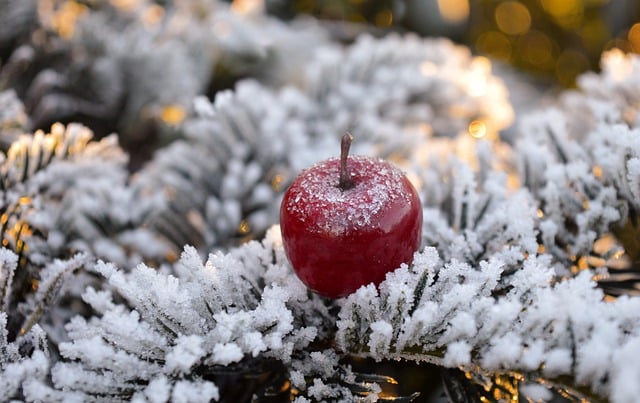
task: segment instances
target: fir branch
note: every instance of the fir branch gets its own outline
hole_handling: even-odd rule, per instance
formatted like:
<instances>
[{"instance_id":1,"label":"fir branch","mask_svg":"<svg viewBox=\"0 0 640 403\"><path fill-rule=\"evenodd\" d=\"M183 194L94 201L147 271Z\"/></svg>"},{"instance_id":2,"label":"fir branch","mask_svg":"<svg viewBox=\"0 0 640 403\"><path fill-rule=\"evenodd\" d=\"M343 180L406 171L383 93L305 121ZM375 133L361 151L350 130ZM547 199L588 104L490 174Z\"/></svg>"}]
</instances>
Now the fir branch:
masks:
<instances>
[{"instance_id":1,"label":"fir branch","mask_svg":"<svg viewBox=\"0 0 640 403\"><path fill-rule=\"evenodd\" d=\"M637 371L629 361L614 361L612 357L625 349L633 349L639 341L637 331L621 331L622 323L637 320L637 299L603 303L603 295L585 273L573 279L550 285L553 271L544 266L549 262L544 257L528 256L521 270L510 281L513 287L506 296L495 300L491 295L501 269L499 261L480 262L481 269L477 271L457 262L441 265L435 251L427 247L411 268L402 268L389 275L378 291L371 286L362 288L345 300L341 308L337 336L338 346L341 350L380 359L399 358L435 362L444 367L470 367L477 365L484 370L500 372L509 369L519 371L529 378L544 378L559 382L560 376L569 375L572 379L570 385L585 385L594 393L611 398L620 388L628 391L629 385L618 384L614 374L624 371ZM395 294L411 292L405 285L418 282L424 271L438 271L438 277L414 312L409 315L411 296L399 299ZM393 308L379 306L379 300L399 301ZM392 312L400 308L404 313L401 320ZM590 313L585 315L581 304L589 304ZM566 327L569 322L573 331Z\"/></svg>"},{"instance_id":2,"label":"fir branch","mask_svg":"<svg viewBox=\"0 0 640 403\"><path fill-rule=\"evenodd\" d=\"M86 397L105 397L119 399L150 393L152 387L161 381L166 390L176 390L184 381L195 382L200 378L216 382L216 368L228 367L229 372L250 356L259 361L274 359L291 366L314 343L328 336L325 332L332 327L332 319L325 302L309 294L286 264L278 235L273 229L261 244L254 241L226 254L212 254L204 265L194 248L186 248L180 259L176 273L178 277L161 273L142 265L127 274L106 263L99 263L97 269L119 295L125 298L130 307L110 301L111 295L104 293L98 295L91 290L84 298L104 313L88 321L76 317L68 327L71 342L59 345L64 360L52 369L54 389L75 391ZM250 291L261 283L258 296ZM108 378L108 383L101 380L103 375Z\"/></svg>"},{"instance_id":3,"label":"fir branch","mask_svg":"<svg viewBox=\"0 0 640 403\"><path fill-rule=\"evenodd\" d=\"M6 312L0 310L0 388L3 392L3 399L20 399L29 393L31 382L42 382L47 376L50 364L46 336L44 332L39 326L35 326L15 340L10 341L8 328L8 317Z\"/></svg>"}]
</instances>

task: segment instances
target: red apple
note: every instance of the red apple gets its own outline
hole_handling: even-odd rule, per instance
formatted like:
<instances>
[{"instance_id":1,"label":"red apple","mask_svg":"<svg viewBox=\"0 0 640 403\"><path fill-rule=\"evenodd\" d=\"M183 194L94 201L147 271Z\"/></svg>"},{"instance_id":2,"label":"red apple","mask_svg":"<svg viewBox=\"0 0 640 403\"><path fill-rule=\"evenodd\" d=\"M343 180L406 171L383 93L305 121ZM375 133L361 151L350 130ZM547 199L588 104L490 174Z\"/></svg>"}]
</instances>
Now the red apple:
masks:
<instances>
[{"instance_id":1,"label":"red apple","mask_svg":"<svg viewBox=\"0 0 640 403\"><path fill-rule=\"evenodd\" d=\"M383 160L360 156L347 156L352 137L348 134L343 137L341 157L328 159L301 172L285 192L280 211L280 222L285 252L297 275L313 291L321 295L334 298L346 296L362 286L371 283L378 284L383 281L387 272L394 270L404 263L410 263L414 253L420 245L422 221L422 208L417 192L405 175L398 168Z\"/></svg>"}]
</instances>

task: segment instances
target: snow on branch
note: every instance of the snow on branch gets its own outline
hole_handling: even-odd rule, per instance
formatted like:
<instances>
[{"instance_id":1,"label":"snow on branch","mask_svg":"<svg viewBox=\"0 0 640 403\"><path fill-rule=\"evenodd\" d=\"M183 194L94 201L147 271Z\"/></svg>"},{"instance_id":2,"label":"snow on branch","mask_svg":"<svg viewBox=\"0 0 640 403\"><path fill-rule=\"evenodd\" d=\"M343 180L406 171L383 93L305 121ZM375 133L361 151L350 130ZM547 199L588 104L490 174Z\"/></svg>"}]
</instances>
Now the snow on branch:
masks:
<instances>
[{"instance_id":1,"label":"snow on branch","mask_svg":"<svg viewBox=\"0 0 640 403\"><path fill-rule=\"evenodd\" d=\"M640 72L638 56L612 51L603 55L603 72L599 75L589 73L579 78L579 91L565 93L556 105L530 113L522 119L515 146L520 175L524 184L536 198L542 219L540 227L543 243L548 252L554 255L565 269L564 275L571 275L566 269L605 266L610 269L609 290L615 294L634 290L628 286L629 275L637 281L638 277L630 266L637 258L639 251L637 243L640 185L640 127L638 123L637 92L640 88L637 77Z\"/></svg>"},{"instance_id":2,"label":"snow on branch","mask_svg":"<svg viewBox=\"0 0 640 403\"><path fill-rule=\"evenodd\" d=\"M432 362L445 367L479 368L497 372L520 371L526 380L548 379L552 384L569 375L575 387L586 386L595 394L609 398L614 402L625 402L640 393L637 383L628 383L627 379L640 377L640 368L635 360L621 358L630 352L637 352L640 347L640 331L636 325L640 319L640 299L623 297L611 302L602 301L604 296L586 271L571 279L554 283L554 271L546 255L531 255L524 259L520 270L508 279L506 292L501 286L505 266L499 254L473 265L455 260L442 261L434 248L428 247L416 255L412 267L404 267L390 274L377 291L373 286L363 287L343 302L339 316L337 337L338 347L344 351L380 359L398 358Z\"/></svg>"},{"instance_id":3,"label":"snow on branch","mask_svg":"<svg viewBox=\"0 0 640 403\"><path fill-rule=\"evenodd\" d=\"M9 309L13 307L11 303L12 282L17 264L18 256L3 247L0 251L0 297L2 297L2 306L0 310L0 389L3 393L3 399L21 398L25 384L44 379L47 375L50 363L45 332L37 325L31 327L18 334L11 330L12 324L15 320Z\"/></svg>"},{"instance_id":4,"label":"snow on branch","mask_svg":"<svg viewBox=\"0 0 640 403\"><path fill-rule=\"evenodd\" d=\"M234 90L219 92L213 101L199 97L176 131L182 138L163 148L133 176L127 170L127 158L112 135L94 142L89 128L73 124L18 138L0 164L2 250L0 254L0 383L12 398L49 401L158 401L175 400L200 401L283 392L299 401L377 399L381 380L353 373L342 359L348 355L433 362L442 367L507 374L523 381L570 388L622 403L639 396L637 356L640 352L640 299L630 296L607 298L598 284L609 261L594 246L612 231L632 262L639 254L624 239L637 239L637 212L640 207L640 152L637 97L638 58L609 52L604 58L604 74L581 77L579 91L563 96L555 106L532 113L522 122L513 149L495 138L513 119L504 84L492 75L489 62L448 41L393 35L380 39L363 36L350 46L327 45L319 35L316 55L290 71L282 63L282 56L300 45L290 30L252 13L241 18L215 2L208 2L194 29L185 24L195 13L182 2L150 27L116 31L109 22L137 25L140 9L130 15L109 5L80 19L76 28L84 34L66 44L90 50L91 59L81 72L101 94L100 105L85 105L104 118L129 90L123 116L133 127L146 104L154 117L171 99L182 107L204 88L214 65L227 65L258 76L274 88L252 80L240 81ZM299 170L337 152L339 136L348 130L356 134L355 152L397 160L419 186L424 208L423 246L411 265L397 269L377 288L369 284L337 303L319 298L302 285L285 259L276 224L280 195ZM42 74L32 92L37 119L58 115L46 107L71 100L48 90L73 87L65 72ZM3 91L0 103L12 106L0 119L23 125L15 97ZM237 388L257 373L269 380L264 390ZM45 344L45 331L61 359L51 364ZM262 31L280 34L284 48L265 40ZM93 268L69 281L63 281L85 265ZM172 79L159 87L156 81L168 73ZM56 315L41 318L50 304ZM274 68L261 76L256 72L267 66ZM207 50L195 55L191 45ZM209 39L210 22L216 35Z\"/></svg>"},{"instance_id":5,"label":"snow on branch","mask_svg":"<svg viewBox=\"0 0 640 403\"><path fill-rule=\"evenodd\" d=\"M180 129L185 138L165 147L133 179L133 186L139 196L154 195L155 199L148 204L144 222L165 237L175 255L185 243L206 249L234 244L248 235L260 236L277 218L278 201L282 192L297 172L326 157L337 155L339 137L347 130L355 133L354 153L410 159L414 150L426 142L432 133L438 136L453 136L465 131L474 118L489 132L496 132L511 123L512 114L503 84L491 74L488 62L481 58L472 58L468 51L445 40L424 40L409 36L393 36L385 39L362 38L354 45L342 49L330 44L320 48L318 55L305 65L303 79L300 84L274 89L250 80L239 82L234 91L219 92L213 102L201 97L194 101L194 113L187 118ZM403 70L400 80L391 80L391 71ZM444 128L438 126L437 118L453 126Z\"/></svg>"},{"instance_id":6,"label":"snow on branch","mask_svg":"<svg viewBox=\"0 0 640 403\"><path fill-rule=\"evenodd\" d=\"M64 361L56 364L52 370L53 390L66 390L88 399L95 395L113 399L148 399L155 401L161 396L178 396L188 384L201 391L202 395L186 399L192 401L209 401L229 392L231 386L225 384L223 375L242 373L243 367L258 368L261 361L274 360L305 371L294 373L295 387L306 390L306 378L316 372L320 377L307 392L317 397L330 392L335 395L340 389L318 387L318 381L334 375L338 367L336 354L313 348L314 344L322 345L334 323L326 302L309 292L295 276L286 262L277 228L270 231L262 243L252 241L226 254L214 253L203 263L195 249L187 246L176 266L176 275L165 274L141 264L127 274L108 263L98 263L96 270L100 272L118 295L127 301L126 305L115 302L111 292L88 289L83 299L102 315L88 319L75 317L67 326L70 342L59 345ZM353 376L346 372L337 379L343 381Z\"/></svg>"},{"instance_id":7,"label":"snow on branch","mask_svg":"<svg viewBox=\"0 0 640 403\"><path fill-rule=\"evenodd\" d=\"M144 230L128 228L135 219L135 209L130 208L130 192L126 188L128 174L125 167L127 161L114 136L91 142L93 134L88 128L75 124L66 125L54 124L49 134L39 131L33 134L23 134L10 147L0 167L0 183L2 188L0 204L2 215L0 228L1 244L15 255L15 263L3 265L0 271L3 307L8 316L8 332L12 340L38 323L45 329L53 342L63 339L63 324L69 317L80 312L71 310L73 297L64 303L57 299L60 294L77 293L76 299L91 279L84 274L75 275L89 260L91 256L103 257L118 262L128 261L129 256L117 237ZM73 282L65 282L71 275L76 276Z\"/></svg>"},{"instance_id":8,"label":"snow on branch","mask_svg":"<svg viewBox=\"0 0 640 403\"><path fill-rule=\"evenodd\" d=\"M401 132L408 130L421 130L433 135L453 137L466 132L470 123L475 120L482 123L488 135L493 136L513 122L513 110L507 99L507 89L499 78L491 73L491 63L483 57L473 57L467 48L455 45L447 39L426 39L411 35L388 35L379 40L362 34L350 47L326 46L318 49L317 56L310 62L303 87L323 108L324 124L336 123L326 129L339 132L352 131L356 137L362 136L370 137L377 143L393 142L396 146L408 151L415 144Z\"/></svg>"}]
</instances>

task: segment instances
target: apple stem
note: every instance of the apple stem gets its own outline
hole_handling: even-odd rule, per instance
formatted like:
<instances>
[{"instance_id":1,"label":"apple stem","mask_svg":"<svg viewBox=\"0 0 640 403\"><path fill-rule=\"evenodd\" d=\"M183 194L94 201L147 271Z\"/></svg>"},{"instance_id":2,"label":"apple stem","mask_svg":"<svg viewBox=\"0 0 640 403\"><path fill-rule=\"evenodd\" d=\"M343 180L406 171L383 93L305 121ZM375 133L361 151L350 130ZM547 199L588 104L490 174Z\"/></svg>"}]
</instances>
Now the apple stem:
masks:
<instances>
[{"instance_id":1,"label":"apple stem","mask_svg":"<svg viewBox=\"0 0 640 403\"><path fill-rule=\"evenodd\" d=\"M353 140L353 136L347 131L342 137L341 142L340 165L340 175L338 187L343 191L347 190L355 186L348 170L347 163L349 151L351 144Z\"/></svg>"}]
</instances>

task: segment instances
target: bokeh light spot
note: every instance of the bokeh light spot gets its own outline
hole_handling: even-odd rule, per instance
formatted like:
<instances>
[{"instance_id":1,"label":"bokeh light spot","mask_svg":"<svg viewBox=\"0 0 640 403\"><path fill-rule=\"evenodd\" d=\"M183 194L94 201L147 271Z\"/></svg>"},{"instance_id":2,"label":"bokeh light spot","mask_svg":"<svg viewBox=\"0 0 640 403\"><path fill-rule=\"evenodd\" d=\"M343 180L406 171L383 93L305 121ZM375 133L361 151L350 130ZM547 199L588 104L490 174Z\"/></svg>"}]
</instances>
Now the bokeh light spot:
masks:
<instances>
[{"instance_id":1,"label":"bokeh light spot","mask_svg":"<svg viewBox=\"0 0 640 403\"><path fill-rule=\"evenodd\" d=\"M547 35L540 31L532 30L522 37L520 41L518 41L518 51L527 63L545 70L553 68L553 44L551 40Z\"/></svg>"},{"instance_id":2,"label":"bokeh light spot","mask_svg":"<svg viewBox=\"0 0 640 403\"><path fill-rule=\"evenodd\" d=\"M584 7L582 2L578 0L541 0L542 7L557 23L565 28L570 28L579 26L582 20L584 13Z\"/></svg>"},{"instance_id":3,"label":"bokeh light spot","mask_svg":"<svg viewBox=\"0 0 640 403\"><path fill-rule=\"evenodd\" d=\"M472 137L477 138L483 138L487 133L487 128L485 123L481 120L474 120L469 124L468 128L468 132Z\"/></svg>"},{"instance_id":4,"label":"bokeh light spot","mask_svg":"<svg viewBox=\"0 0 640 403\"><path fill-rule=\"evenodd\" d=\"M167 105L162 109L161 114L161 120L170 125L176 125L180 123L184 120L186 116L186 112L182 106L178 105Z\"/></svg>"},{"instance_id":5,"label":"bokeh light spot","mask_svg":"<svg viewBox=\"0 0 640 403\"><path fill-rule=\"evenodd\" d=\"M495 10L495 18L498 28L503 32L509 35L518 35L526 33L530 29L531 23L531 15L527 7L518 1L506 1L498 5Z\"/></svg>"},{"instance_id":6,"label":"bokeh light spot","mask_svg":"<svg viewBox=\"0 0 640 403\"><path fill-rule=\"evenodd\" d=\"M442 19L449 23L458 24L465 22L468 20L470 12L470 6L468 0L438 0L437 2L439 11Z\"/></svg>"},{"instance_id":7,"label":"bokeh light spot","mask_svg":"<svg viewBox=\"0 0 640 403\"><path fill-rule=\"evenodd\" d=\"M632 49L635 52L640 53L640 23L635 23L630 29L628 33L628 39Z\"/></svg>"},{"instance_id":8,"label":"bokeh light spot","mask_svg":"<svg viewBox=\"0 0 640 403\"><path fill-rule=\"evenodd\" d=\"M480 35L476 41L476 47L479 52L490 56L497 59L506 60L510 60L512 53L512 46L510 41L503 33L495 31L489 31Z\"/></svg>"}]
</instances>

